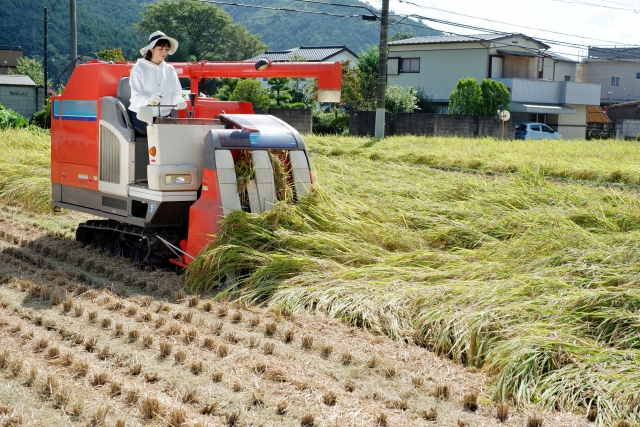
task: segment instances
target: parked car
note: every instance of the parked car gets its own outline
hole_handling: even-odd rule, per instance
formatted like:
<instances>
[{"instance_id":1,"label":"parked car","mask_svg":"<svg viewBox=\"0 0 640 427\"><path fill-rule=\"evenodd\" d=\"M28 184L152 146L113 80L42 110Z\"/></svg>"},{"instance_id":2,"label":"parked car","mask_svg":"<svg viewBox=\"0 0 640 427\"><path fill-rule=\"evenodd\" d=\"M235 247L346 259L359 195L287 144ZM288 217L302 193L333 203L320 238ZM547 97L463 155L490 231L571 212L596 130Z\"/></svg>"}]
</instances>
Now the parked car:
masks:
<instances>
[{"instance_id":1,"label":"parked car","mask_svg":"<svg viewBox=\"0 0 640 427\"><path fill-rule=\"evenodd\" d=\"M534 140L549 139L562 139L562 136L547 125L542 123L532 122L516 122L516 138L526 140L530 139Z\"/></svg>"}]
</instances>

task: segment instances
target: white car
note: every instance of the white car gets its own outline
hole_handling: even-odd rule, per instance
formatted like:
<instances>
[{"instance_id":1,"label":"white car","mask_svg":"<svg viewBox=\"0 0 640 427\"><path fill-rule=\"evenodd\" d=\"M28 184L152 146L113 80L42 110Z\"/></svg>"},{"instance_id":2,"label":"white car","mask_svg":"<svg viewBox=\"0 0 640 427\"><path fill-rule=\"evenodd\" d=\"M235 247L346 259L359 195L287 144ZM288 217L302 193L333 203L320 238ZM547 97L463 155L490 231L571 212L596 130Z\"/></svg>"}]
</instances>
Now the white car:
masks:
<instances>
[{"instance_id":1,"label":"white car","mask_svg":"<svg viewBox=\"0 0 640 427\"><path fill-rule=\"evenodd\" d=\"M531 140L552 139L562 139L562 136L547 125L542 123L532 122L518 122L516 125L516 138L526 140L533 139Z\"/></svg>"}]
</instances>

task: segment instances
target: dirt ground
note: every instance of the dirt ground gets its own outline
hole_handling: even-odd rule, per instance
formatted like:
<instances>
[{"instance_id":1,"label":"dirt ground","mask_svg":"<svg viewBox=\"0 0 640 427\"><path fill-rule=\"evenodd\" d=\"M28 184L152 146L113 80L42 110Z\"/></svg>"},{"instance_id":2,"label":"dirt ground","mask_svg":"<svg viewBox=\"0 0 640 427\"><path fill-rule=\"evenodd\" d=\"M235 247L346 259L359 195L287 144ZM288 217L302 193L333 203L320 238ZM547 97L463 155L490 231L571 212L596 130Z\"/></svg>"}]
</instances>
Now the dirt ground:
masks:
<instances>
[{"instance_id":1,"label":"dirt ground","mask_svg":"<svg viewBox=\"0 0 640 427\"><path fill-rule=\"evenodd\" d=\"M51 426L182 426L501 426L537 425L531 418L535 412L545 426L587 426L586 417L528 407L510 411L504 423L497 418L497 404L491 400L488 378L481 372L465 368L416 346L396 342L321 316L301 315L286 318L276 313L183 293L181 276L171 271L144 271L129 262L82 247L61 233L46 233L30 216L4 208L0 215L0 425Z\"/></svg>"}]
</instances>

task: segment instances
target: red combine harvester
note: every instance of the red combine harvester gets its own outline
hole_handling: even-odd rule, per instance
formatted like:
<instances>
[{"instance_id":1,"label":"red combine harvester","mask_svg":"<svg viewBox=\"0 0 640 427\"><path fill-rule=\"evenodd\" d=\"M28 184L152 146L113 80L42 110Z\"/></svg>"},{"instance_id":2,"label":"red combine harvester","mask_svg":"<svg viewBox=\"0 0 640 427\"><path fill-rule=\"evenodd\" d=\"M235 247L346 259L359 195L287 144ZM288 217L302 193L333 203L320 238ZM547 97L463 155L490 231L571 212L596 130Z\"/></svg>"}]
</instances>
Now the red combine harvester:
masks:
<instances>
[{"instance_id":1,"label":"red combine harvester","mask_svg":"<svg viewBox=\"0 0 640 427\"><path fill-rule=\"evenodd\" d=\"M341 85L341 63L269 63L263 60L256 63L226 63L206 62L173 64L180 78L191 78L190 106L175 117L153 120L153 107L142 107L137 116L149 124L146 136L136 134L126 114L130 96L129 77L132 63L110 63L94 60L76 67L61 95L52 97L51 148L52 205L95 215L106 220L91 220L77 226L76 239L84 244L97 246L108 252L124 256L141 263L156 264L167 261L185 267L213 239L224 216L235 210L258 212L269 210L277 200L273 168L274 155L284 165L295 199L308 194L313 182L304 140L294 128L274 116L253 114L251 103L216 100L198 96L198 85L201 79L219 77L255 78L272 77L318 78L319 100L325 102L339 102ZM235 167L240 157L251 158L252 178L243 194L239 194Z\"/></svg>"}]
</instances>

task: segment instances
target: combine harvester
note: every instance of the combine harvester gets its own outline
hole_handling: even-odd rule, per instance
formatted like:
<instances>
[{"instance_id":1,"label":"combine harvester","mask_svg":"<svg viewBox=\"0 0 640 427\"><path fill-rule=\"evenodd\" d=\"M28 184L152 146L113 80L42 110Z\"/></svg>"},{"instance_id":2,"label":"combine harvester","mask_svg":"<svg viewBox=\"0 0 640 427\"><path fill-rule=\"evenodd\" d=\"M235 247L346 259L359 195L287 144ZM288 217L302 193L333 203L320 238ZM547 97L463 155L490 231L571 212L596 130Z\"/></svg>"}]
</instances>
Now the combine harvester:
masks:
<instances>
[{"instance_id":1,"label":"combine harvester","mask_svg":"<svg viewBox=\"0 0 640 427\"><path fill-rule=\"evenodd\" d=\"M273 166L275 161L284 166L286 180L295 200L309 193L313 181L305 145L299 133L284 121L269 115L254 115L251 103L219 100L197 96L201 79L219 77L253 78L276 77L318 78L318 99L323 102L339 102L342 72L340 63L315 63L225 62L172 63L180 78L190 78L189 108L173 117L153 120L153 107L142 107L137 116L148 124L148 135L137 135L128 118L130 63L110 63L94 60L76 67L61 95L52 97L51 146L52 205L91 214L108 219L88 221L78 226L75 238L84 244L97 246L107 252L131 258L135 263L158 264L168 261L185 268L214 237L224 216L235 210L260 212L271 209L278 198ZM252 179L244 190L238 191L236 163L248 158L252 166Z\"/></svg>"}]
</instances>

